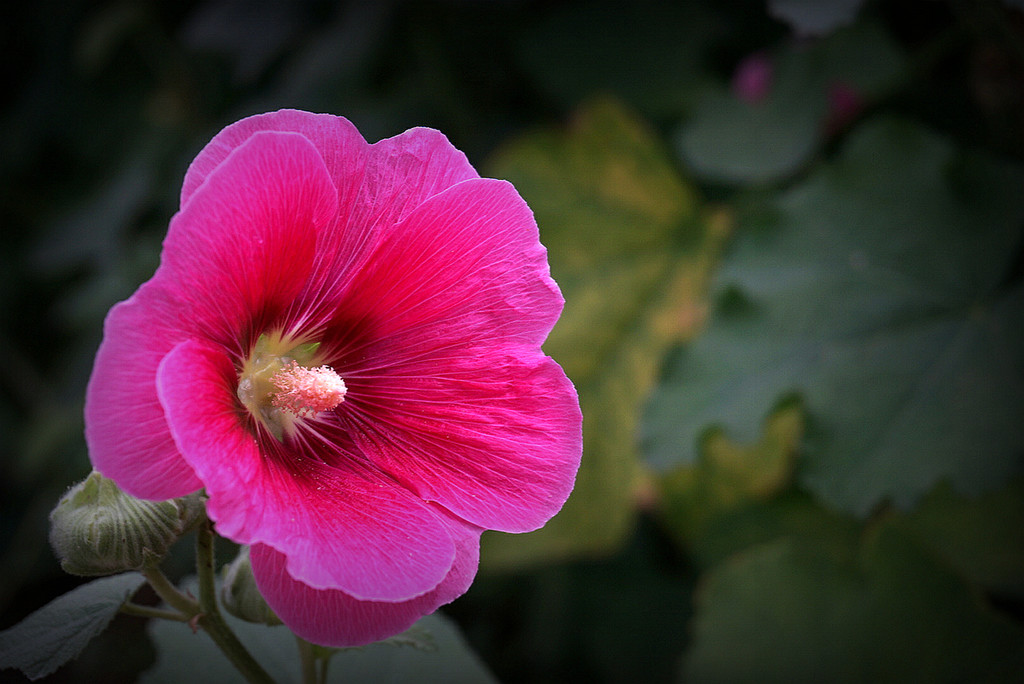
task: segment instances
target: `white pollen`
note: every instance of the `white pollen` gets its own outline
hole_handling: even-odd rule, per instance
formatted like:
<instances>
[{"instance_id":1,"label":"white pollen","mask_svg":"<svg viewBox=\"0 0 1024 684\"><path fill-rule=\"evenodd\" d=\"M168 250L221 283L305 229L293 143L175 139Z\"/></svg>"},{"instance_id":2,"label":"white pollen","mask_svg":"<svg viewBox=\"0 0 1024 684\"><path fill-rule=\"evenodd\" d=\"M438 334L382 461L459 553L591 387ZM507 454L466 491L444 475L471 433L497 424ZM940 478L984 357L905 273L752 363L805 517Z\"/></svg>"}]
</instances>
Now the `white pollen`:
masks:
<instances>
[{"instance_id":1,"label":"white pollen","mask_svg":"<svg viewBox=\"0 0 1024 684\"><path fill-rule=\"evenodd\" d=\"M273 406L289 411L301 417L311 417L318 413L336 408L344 399L347 389L343 380L333 369L326 365L314 368L308 368L291 361L271 378L271 382L278 390L274 395L272 401Z\"/></svg>"}]
</instances>

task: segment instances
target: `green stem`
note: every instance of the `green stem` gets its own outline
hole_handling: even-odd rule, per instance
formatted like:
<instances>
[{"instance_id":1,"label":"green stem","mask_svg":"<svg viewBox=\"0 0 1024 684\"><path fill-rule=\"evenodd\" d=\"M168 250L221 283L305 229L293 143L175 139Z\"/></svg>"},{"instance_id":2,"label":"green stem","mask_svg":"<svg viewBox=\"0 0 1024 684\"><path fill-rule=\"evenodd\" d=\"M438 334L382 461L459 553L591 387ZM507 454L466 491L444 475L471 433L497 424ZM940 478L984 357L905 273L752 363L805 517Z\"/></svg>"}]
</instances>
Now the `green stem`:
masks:
<instances>
[{"instance_id":1,"label":"green stem","mask_svg":"<svg viewBox=\"0 0 1024 684\"><path fill-rule=\"evenodd\" d=\"M198 580L199 604L205 614L219 614L219 609L216 599L216 588L214 546L214 537L211 522L207 519L201 519L197 527L196 550L196 563Z\"/></svg>"},{"instance_id":2,"label":"green stem","mask_svg":"<svg viewBox=\"0 0 1024 684\"><path fill-rule=\"evenodd\" d=\"M210 520L204 519L197 527L196 559L199 588L199 605L200 611L197 622L210 636L216 644L250 684L273 684L273 680L238 639L220 613L216 598L214 559L214 537Z\"/></svg>"},{"instance_id":3,"label":"green stem","mask_svg":"<svg viewBox=\"0 0 1024 684\"><path fill-rule=\"evenodd\" d=\"M312 644L308 642L300 637L296 636L297 643L301 661L302 679L303 684L318 684L317 667L317 661Z\"/></svg>"},{"instance_id":4,"label":"green stem","mask_svg":"<svg viewBox=\"0 0 1024 684\"><path fill-rule=\"evenodd\" d=\"M326 657L320 660L320 666L321 666L319 674L318 684L327 684L327 679L328 669L331 659Z\"/></svg>"},{"instance_id":5,"label":"green stem","mask_svg":"<svg viewBox=\"0 0 1024 684\"><path fill-rule=\"evenodd\" d=\"M201 611L200 605L196 600L179 590L163 573L155 564L147 564L140 570L150 585L162 600L184 617L186 621L191 619L198 615Z\"/></svg>"},{"instance_id":6,"label":"green stem","mask_svg":"<svg viewBox=\"0 0 1024 684\"><path fill-rule=\"evenodd\" d=\"M183 622L189 621L193 617L174 610L166 610L158 608L131 603L127 603L121 606L120 611L125 614L148 618L153 618Z\"/></svg>"}]
</instances>

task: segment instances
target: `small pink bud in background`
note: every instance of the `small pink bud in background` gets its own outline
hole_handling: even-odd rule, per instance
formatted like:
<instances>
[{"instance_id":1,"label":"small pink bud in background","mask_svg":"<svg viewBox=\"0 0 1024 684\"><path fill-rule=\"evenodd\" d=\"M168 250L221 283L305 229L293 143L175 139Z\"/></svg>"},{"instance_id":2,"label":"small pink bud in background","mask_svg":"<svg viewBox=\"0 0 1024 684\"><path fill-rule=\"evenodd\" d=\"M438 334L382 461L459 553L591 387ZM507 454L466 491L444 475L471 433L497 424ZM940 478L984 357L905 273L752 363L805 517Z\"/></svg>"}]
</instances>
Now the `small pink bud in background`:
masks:
<instances>
[{"instance_id":1,"label":"small pink bud in background","mask_svg":"<svg viewBox=\"0 0 1024 684\"><path fill-rule=\"evenodd\" d=\"M843 81L836 81L829 86L828 93L828 112L825 125L827 134L831 136L843 129L859 116L865 106L865 101L860 91L850 84Z\"/></svg>"},{"instance_id":2,"label":"small pink bud in background","mask_svg":"<svg viewBox=\"0 0 1024 684\"><path fill-rule=\"evenodd\" d=\"M766 52L756 52L748 56L741 61L734 72L731 84L731 89L736 98L749 104L756 104L764 100L770 92L773 84L774 76L774 62Z\"/></svg>"}]
</instances>

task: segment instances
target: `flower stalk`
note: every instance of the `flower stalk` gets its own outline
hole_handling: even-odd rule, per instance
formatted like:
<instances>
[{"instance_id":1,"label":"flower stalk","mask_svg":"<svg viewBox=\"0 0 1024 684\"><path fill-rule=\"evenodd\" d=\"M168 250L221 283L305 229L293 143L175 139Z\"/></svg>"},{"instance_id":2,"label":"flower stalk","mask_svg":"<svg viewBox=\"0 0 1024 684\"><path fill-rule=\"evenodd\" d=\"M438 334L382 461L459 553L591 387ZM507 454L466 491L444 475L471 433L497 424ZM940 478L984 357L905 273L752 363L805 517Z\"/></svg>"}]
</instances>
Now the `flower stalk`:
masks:
<instances>
[{"instance_id":1,"label":"flower stalk","mask_svg":"<svg viewBox=\"0 0 1024 684\"><path fill-rule=\"evenodd\" d=\"M274 684L273 680L238 639L220 613L216 598L214 563L214 535L210 521L204 514L197 528L196 562L199 585L199 600L177 588L159 567L160 557L151 554L140 571L157 594L172 610L127 603L121 607L121 612L141 617L162 619L190 623L206 631L217 646L250 684Z\"/></svg>"},{"instance_id":2,"label":"flower stalk","mask_svg":"<svg viewBox=\"0 0 1024 684\"><path fill-rule=\"evenodd\" d=\"M145 618L151 618L182 622L188 622L191 618L177 611L157 608L128 602L121 607L121 612L125 614Z\"/></svg>"},{"instance_id":3,"label":"flower stalk","mask_svg":"<svg viewBox=\"0 0 1024 684\"><path fill-rule=\"evenodd\" d=\"M214 556L214 537L210 520L206 518L200 522L197 531L196 554L196 563L199 586L198 616L197 624L208 633L215 643L250 684L273 684L273 680L239 640L221 615L216 599Z\"/></svg>"},{"instance_id":4,"label":"flower stalk","mask_svg":"<svg viewBox=\"0 0 1024 684\"><path fill-rule=\"evenodd\" d=\"M194 599L178 589L157 566L157 560L155 559L142 568L141 572L153 589L164 602L179 613L186 621L191 620L201 612L200 606Z\"/></svg>"},{"instance_id":5,"label":"flower stalk","mask_svg":"<svg viewBox=\"0 0 1024 684\"><path fill-rule=\"evenodd\" d=\"M314 651L313 645L300 637L296 636L296 641L301 660L302 680L303 684L319 684L320 680L317 671L317 660Z\"/></svg>"}]
</instances>

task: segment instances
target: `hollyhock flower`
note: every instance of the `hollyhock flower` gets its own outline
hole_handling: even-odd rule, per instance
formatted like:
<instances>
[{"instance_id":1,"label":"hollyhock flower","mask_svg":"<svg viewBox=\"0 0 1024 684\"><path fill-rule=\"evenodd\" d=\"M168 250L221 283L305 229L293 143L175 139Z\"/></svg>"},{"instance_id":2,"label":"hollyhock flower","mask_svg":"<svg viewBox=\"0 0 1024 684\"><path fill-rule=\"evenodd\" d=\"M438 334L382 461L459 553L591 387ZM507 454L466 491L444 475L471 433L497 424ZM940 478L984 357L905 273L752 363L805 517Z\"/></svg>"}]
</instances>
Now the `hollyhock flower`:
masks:
<instances>
[{"instance_id":1,"label":"hollyhock flower","mask_svg":"<svg viewBox=\"0 0 1024 684\"><path fill-rule=\"evenodd\" d=\"M180 210L171 221L158 270L132 297L111 309L86 397L86 436L94 467L137 498L168 499L206 488L208 512L219 534L251 547L252 572L269 605L300 637L338 647L384 639L465 592L475 575L482 529L524 532L538 528L560 509L573 485L581 450L581 417L575 390L559 366L539 349L563 307L530 210L509 183L481 177L438 131L418 128L371 145L342 117L282 111L243 119L220 132L193 161L184 180Z\"/></svg>"}]
</instances>

